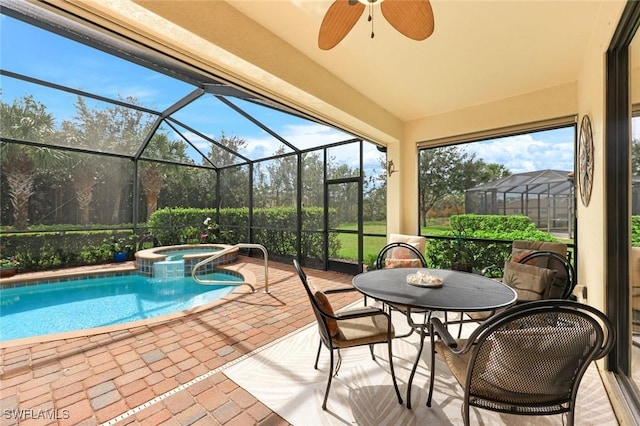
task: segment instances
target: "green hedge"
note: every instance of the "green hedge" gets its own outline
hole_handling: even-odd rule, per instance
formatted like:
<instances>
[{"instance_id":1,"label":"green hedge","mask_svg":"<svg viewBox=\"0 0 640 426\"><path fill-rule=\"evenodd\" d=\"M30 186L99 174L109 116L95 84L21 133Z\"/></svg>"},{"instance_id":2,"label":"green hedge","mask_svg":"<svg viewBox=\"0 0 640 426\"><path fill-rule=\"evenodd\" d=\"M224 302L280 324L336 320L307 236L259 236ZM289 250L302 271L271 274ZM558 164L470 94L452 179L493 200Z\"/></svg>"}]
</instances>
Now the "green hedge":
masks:
<instances>
[{"instance_id":1,"label":"green hedge","mask_svg":"<svg viewBox=\"0 0 640 426\"><path fill-rule=\"evenodd\" d=\"M218 218L214 209L179 208L181 209L162 209L154 212L148 223L150 231L158 238L162 245L180 244L187 242L197 242L198 237L204 234L210 235L204 221L208 217L220 224L212 243L233 244L249 242L248 232L249 212L248 208L222 208ZM295 225L298 221L296 207L280 207L278 208L259 208L253 210L253 242L265 246L271 256L296 256L297 233ZM301 237L301 257L323 259L323 233L304 232ZM323 229L324 212L322 208L303 208L301 213L305 229ZM329 256L336 257L340 249L340 244L336 236L330 236L329 245Z\"/></svg>"},{"instance_id":2,"label":"green hedge","mask_svg":"<svg viewBox=\"0 0 640 426\"><path fill-rule=\"evenodd\" d=\"M130 230L77 230L61 232L50 226L46 231L19 233L6 233L0 236L1 256L13 258L19 262L19 270L24 272L113 262L113 252L123 250L129 253L129 259L133 259L133 254L142 235L136 235ZM209 243L233 244L249 242L249 209L222 209L218 218L215 209L175 208L155 211L146 225L147 232L155 237L161 245L169 245L193 243ZM254 209L253 242L266 246L270 257L275 259L288 258L296 255L297 239L297 212L295 208L275 208L271 209ZM318 231L323 229L323 208L303 208L302 216L305 229L317 231L303 232L301 238L301 254L303 258L324 259L324 234ZM329 237L329 257L338 257L340 243L336 235ZM208 224L204 223L207 218L212 218Z\"/></svg>"},{"instance_id":3,"label":"green hedge","mask_svg":"<svg viewBox=\"0 0 640 426\"><path fill-rule=\"evenodd\" d=\"M426 258L430 266L436 268L450 268L452 261L462 250L472 263L473 270L478 271L490 265L503 265L505 261L511 254L512 240L554 241L559 240L547 232L536 229L535 224L526 216L479 215L471 214L450 216L450 226L454 231L449 232L450 239L430 239L426 251ZM477 241L473 239L490 240L497 240L491 242Z\"/></svg>"},{"instance_id":4,"label":"green hedge","mask_svg":"<svg viewBox=\"0 0 640 426\"><path fill-rule=\"evenodd\" d=\"M121 241L123 245L131 239L136 240L131 231L124 230L116 231L103 231L40 232L13 234L5 234L0 237L0 245L2 249L2 257L11 257L18 261L20 271L33 271L94 264L108 263L113 261L113 249L114 241Z\"/></svg>"},{"instance_id":5,"label":"green hedge","mask_svg":"<svg viewBox=\"0 0 640 426\"><path fill-rule=\"evenodd\" d=\"M640 247L640 216L632 216L631 221L631 232L632 230L631 239L631 243L633 247Z\"/></svg>"}]
</instances>

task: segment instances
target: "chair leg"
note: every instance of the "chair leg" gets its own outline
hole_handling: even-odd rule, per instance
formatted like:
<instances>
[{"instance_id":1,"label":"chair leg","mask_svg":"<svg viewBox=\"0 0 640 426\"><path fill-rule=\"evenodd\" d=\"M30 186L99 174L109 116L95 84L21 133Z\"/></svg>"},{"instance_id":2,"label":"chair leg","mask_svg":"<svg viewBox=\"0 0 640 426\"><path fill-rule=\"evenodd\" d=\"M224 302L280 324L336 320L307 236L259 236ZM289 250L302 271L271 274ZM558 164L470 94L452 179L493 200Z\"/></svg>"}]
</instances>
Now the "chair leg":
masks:
<instances>
[{"instance_id":1,"label":"chair leg","mask_svg":"<svg viewBox=\"0 0 640 426\"><path fill-rule=\"evenodd\" d=\"M326 406L328 398L330 387L332 382L334 361L333 349L331 349L330 352L330 363L328 380L327 384L323 403L322 408L324 410L326 410Z\"/></svg>"},{"instance_id":2,"label":"chair leg","mask_svg":"<svg viewBox=\"0 0 640 426\"><path fill-rule=\"evenodd\" d=\"M372 360L374 360L375 361L374 346L373 344L369 344L370 354L371 352Z\"/></svg>"},{"instance_id":3,"label":"chair leg","mask_svg":"<svg viewBox=\"0 0 640 426\"><path fill-rule=\"evenodd\" d=\"M463 407L463 414L462 412L463 418L463 424L466 426L470 426L470 408L468 399L465 399Z\"/></svg>"},{"instance_id":4,"label":"chair leg","mask_svg":"<svg viewBox=\"0 0 640 426\"><path fill-rule=\"evenodd\" d=\"M316 358L314 367L317 371L318 367L318 363L321 350L322 345L322 341L320 340L319 344Z\"/></svg>"}]
</instances>

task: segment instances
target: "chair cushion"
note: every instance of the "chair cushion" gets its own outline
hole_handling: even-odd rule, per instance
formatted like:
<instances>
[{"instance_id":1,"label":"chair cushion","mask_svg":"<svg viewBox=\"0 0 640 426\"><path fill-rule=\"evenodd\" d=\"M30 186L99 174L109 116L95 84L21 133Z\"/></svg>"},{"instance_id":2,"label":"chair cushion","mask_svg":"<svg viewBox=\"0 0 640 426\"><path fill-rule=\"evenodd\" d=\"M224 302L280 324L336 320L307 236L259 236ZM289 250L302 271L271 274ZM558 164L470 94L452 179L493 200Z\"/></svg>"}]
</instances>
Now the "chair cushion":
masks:
<instances>
[{"instance_id":1,"label":"chair cushion","mask_svg":"<svg viewBox=\"0 0 640 426\"><path fill-rule=\"evenodd\" d=\"M438 340L435 342L436 352L439 353L458 382L461 386L465 386L470 359L472 351L470 351L460 354L453 353L450 348L442 340ZM458 339L458 347L463 347L466 343L466 339Z\"/></svg>"},{"instance_id":2,"label":"chair cushion","mask_svg":"<svg viewBox=\"0 0 640 426\"><path fill-rule=\"evenodd\" d=\"M387 243L401 242L411 244L418 244L416 246L421 253L424 253L426 246L426 237L413 235L397 234L390 234Z\"/></svg>"},{"instance_id":3,"label":"chair cushion","mask_svg":"<svg viewBox=\"0 0 640 426\"><path fill-rule=\"evenodd\" d=\"M511 261L518 263L527 256L535 252L535 250L523 249L519 249L513 248L511 255ZM530 259L525 263L527 264L539 267L546 267L547 257L539 257L537 258Z\"/></svg>"},{"instance_id":4,"label":"chair cushion","mask_svg":"<svg viewBox=\"0 0 640 426\"><path fill-rule=\"evenodd\" d=\"M523 301L539 300L547 298L555 279L556 271L539 267L507 261L504 270L503 283L513 288L518 295L518 300Z\"/></svg>"},{"instance_id":5,"label":"chair cushion","mask_svg":"<svg viewBox=\"0 0 640 426\"><path fill-rule=\"evenodd\" d=\"M422 263L420 259L406 259L386 258L385 261L385 268L399 268L422 267Z\"/></svg>"},{"instance_id":6,"label":"chair cushion","mask_svg":"<svg viewBox=\"0 0 640 426\"><path fill-rule=\"evenodd\" d=\"M571 386L577 367L576 360L582 358L582 353L590 347L591 335L590 329L582 327L572 327L570 332L567 327L532 327L521 329L498 331L492 335L493 342L488 358L486 370L481 374L481 378L492 385L509 392L531 394L535 393L548 394L556 394L567 391Z\"/></svg>"},{"instance_id":7,"label":"chair cushion","mask_svg":"<svg viewBox=\"0 0 640 426\"><path fill-rule=\"evenodd\" d=\"M535 241L519 240L515 240L512 245L513 249L520 249L536 251L551 251L556 253L562 256L566 256L567 249L567 245L565 243L557 242Z\"/></svg>"},{"instance_id":8,"label":"chair cushion","mask_svg":"<svg viewBox=\"0 0 640 426\"><path fill-rule=\"evenodd\" d=\"M409 249L405 247L396 247L391 250L389 257L393 259L418 259L417 255ZM419 243L405 243L412 246L419 250Z\"/></svg>"},{"instance_id":9,"label":"chair cushion","mask_svg":"<svg viewBox=\"0 0 640 426\"><path fill-rule=\"evenodd\" d=\"M339 333L333 337L333 342L337 347L342 348L383 342L387 342L388 318L383 314L340 320L340 324ZM391 338L395 336L393 325L391 325ZM379 311L377 308L371 308L372 312ZM341 310L340 313L348 312L348 310ZM357 308L356 310L360 311L364 308Z\"/></svg>"},{"instance_id":10,"label":"chair cushion","mask_svg":"<svg viewBox=\"0 0 640 426\"><path fill-rule=\"evenodd\" d=\"M314 297L325 313L331 315L335 315L334 311L325 293L319 289L314 287L312 290ZM326 320L329 331L330 336L333 337L337 335L340 331L336 320L330 318L326 318Z\"/></svg>"}]
</instances>

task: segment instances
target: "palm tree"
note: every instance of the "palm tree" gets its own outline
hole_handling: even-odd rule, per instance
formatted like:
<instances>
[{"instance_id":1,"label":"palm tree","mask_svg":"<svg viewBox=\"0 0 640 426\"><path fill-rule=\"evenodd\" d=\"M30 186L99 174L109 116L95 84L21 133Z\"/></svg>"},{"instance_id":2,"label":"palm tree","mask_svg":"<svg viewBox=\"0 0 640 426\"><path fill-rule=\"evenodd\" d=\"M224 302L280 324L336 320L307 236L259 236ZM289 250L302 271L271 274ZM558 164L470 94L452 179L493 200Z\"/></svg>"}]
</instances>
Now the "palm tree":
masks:
<instances>
[{"instance_id":1,"label":"palm tree","mask_svg":"<svg viewBox=\"0 0 640 426\"><path fill-rule=\"evenodd\" d=\"M0 146L0 160L2 167L2 171L5 176L13 209L13 224L16 229L26 229L29 222L29 199L35 194L34 182L35 172L42 168L46 169L63 156L61 152L45 147L33 147L20 143L20 141L45 143L53 134L55 129L53 116L46 111L46 106L34 100L33 96L28 95L16 100L10 105L0 101L0 133L3 138L15 140L11 142L1 141Z\"/></svg>"},{"instance_id":2,"label":"palm tree","mask_svg":"<svg viewBox=\"0 0 640 426\"><path fill-rule=\"evenodd\" d=\"M145 162L142 169L140 182L146 198L146 207L147 221L153 213L157 210L159 195L164 183L164 176L159 163L151 162Z\"/></svg>"},{"instance_id":3,"label":"palm tree","mask_svg":"<svg viewBox=\"0 0 640 426\"><path fill-rule=\"evenodd\" d=\"M177 171L176 167L171 165L164 165L160 163L152 161L152 159L171 160L178 162L190 162L185 151L186 146L184 142L169 140L169 135L165 133L159 132L154 134L143 153L144 158L150 160L141 162L140 183L146 199L146 215L147 221L157 209L160 193L168 176Z\"/></svg>"}]
</instances>

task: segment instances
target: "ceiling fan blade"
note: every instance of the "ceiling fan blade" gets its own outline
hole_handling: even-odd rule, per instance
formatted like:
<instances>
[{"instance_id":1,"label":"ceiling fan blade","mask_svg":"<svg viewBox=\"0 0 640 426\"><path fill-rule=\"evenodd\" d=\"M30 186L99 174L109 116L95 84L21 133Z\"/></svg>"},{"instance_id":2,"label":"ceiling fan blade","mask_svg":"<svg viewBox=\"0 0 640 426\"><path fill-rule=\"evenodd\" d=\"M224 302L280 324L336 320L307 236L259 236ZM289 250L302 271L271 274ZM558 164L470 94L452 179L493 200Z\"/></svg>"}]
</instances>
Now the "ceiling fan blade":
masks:
<instances>
[{"instance_id":1,"label":"ceiling fan blade","mask_svg":"<svg viewBox=\"0 0 640 426\"><path fill-rule=\"evenodd\" d=\"M432 34L434 30L434 20L432 8L428 0L386 0L381 3L381 10L383 15L390 24L398 31L407 37L416 40L424 40Z\"/></svg>"},{"instance_id":2,"label":"ceiling fan blade","mask_svg":"<svg viewBox=\"0 0 640 426\"><path fill-rule=\"evenodd\" d=\"M334 47L348 34L360 17L365 9L365 5L361 3L351 4L349 0L336 0L330 7L325 15L321 24L318 39L318 45L320 49L328 50Z\"/></svg>"}]
</instances>

